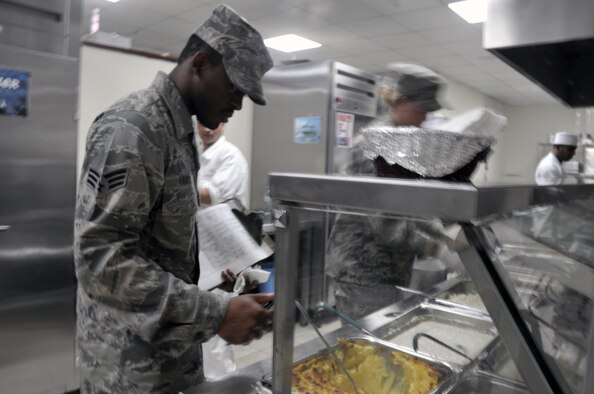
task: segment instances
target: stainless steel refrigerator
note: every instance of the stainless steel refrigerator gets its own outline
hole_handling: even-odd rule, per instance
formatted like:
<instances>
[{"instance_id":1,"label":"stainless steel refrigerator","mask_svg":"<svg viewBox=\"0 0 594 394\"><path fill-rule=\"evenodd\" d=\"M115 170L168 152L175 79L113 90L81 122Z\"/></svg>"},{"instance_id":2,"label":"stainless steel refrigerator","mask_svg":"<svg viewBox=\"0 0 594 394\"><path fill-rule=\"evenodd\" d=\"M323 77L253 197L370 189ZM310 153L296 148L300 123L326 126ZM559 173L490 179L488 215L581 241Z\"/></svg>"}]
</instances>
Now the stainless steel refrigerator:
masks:
<instances>
[{"instance_id":1,"label":"stainless steel refrigerator","mask_svg":"<svg viewBox=\"0 0 594 394\"><path fill-rule=\"evenodd\" d=\"M13 0L0 2L0 90L0 338L0 393L62 393L78 388L78 376L75 365L75 282L72 246L76 180L76 113L79 67L80 25L82 9L80 0Z\"/></svg>"},{"instance_id":2,"label":"stainless steel refrigerator","mask_svg":"<svg viewBox=\"0 0 594 394\"><path fill-rule=\"evenodd\" d=\"M268 102L266 106L255 106L254 115L254 133L251 170L251 209L263 209L263 199L268 183L268 172L298 172L322 174L339 173L352 158L352 150L350 146L359 129L374 119L377 112L377 103L378 85L376 76L348 65L333 61L318 61L276 66L265 75L263 82L264 91Z\"/></svg>"},{"instance_id":3,"label":"stainless steel refrigerator","mask_svg":"<svg viewBox=\"0 0 594 394\"><path fill-rule=\"evenodd\" d=\"M264 106L255 106L254 119L254 133L251 170L251 208L255 210L263 209L269 172L296 172L322 174L343 173L352 158L352 143L361 127L368 124L376 117L378 101L378 78L374 75L342 63L331 61L318 61L278 66L270 70L264 77L263 85L268 104ZM325 274L325 256L326 240L333 217L303 214L299 227L303 248L298 255L298 298L307 310L313 311L318 302L332 302L330 287Z\"/></svg>"}]
</instances>

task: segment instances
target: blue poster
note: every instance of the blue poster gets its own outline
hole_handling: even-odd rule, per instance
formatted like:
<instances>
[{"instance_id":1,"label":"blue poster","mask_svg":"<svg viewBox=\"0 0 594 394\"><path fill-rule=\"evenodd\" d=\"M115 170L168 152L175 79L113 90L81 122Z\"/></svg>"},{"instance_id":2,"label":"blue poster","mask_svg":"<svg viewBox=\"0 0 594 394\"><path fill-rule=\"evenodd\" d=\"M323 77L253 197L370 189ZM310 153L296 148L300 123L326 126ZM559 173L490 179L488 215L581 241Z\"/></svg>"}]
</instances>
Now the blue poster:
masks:
<instances>
[{"instance_id":1,"label":"blue poster","mask_svg":"<svg viewBox=\"0 0 594 394\"><path fill-rule=\"evenodd\" d=\"M0 68L0 115L19 116L27 116L28 112L28 106L27 102L28 98L28 86L29 72L25 71L5 69Z\"/></svg>"},{"instance_id":2,"label":"blue poster","mask_svg":"<svg viewBox=\"0 0 594 394\"><path fill-rule=\"evenodd\" d=\"M294 143L321 143L322 117L298 117L294 119Z\"/></svg>"}]
</instances>

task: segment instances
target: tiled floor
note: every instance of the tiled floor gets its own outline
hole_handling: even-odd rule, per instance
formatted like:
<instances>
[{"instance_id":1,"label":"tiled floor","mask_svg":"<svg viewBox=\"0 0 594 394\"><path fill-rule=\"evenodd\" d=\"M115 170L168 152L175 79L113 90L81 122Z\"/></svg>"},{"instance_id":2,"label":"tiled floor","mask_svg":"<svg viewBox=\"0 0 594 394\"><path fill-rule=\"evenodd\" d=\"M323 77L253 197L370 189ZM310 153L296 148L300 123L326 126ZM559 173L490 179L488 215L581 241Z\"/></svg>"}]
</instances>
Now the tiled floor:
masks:
<instances>
[{"instance_id":1,"label":"tiled floor","mask_svg":"<svg viewBox=\"0 0 594 394\"><path fill-rule=\"evenodd\" d=\"M272 357L272 350L273 336L272 332L265 335L260 339L244 346L233 346L236 365L238 369L239 369L264 359ZM304 327L300 325L297 325L295 335L295 346L309 341L317 337L315 330L309 325ZM334 331L341 327L340 321L335 321L324 324L319 328L322 333L326 334Z\"/></svg>"}]
</instances>

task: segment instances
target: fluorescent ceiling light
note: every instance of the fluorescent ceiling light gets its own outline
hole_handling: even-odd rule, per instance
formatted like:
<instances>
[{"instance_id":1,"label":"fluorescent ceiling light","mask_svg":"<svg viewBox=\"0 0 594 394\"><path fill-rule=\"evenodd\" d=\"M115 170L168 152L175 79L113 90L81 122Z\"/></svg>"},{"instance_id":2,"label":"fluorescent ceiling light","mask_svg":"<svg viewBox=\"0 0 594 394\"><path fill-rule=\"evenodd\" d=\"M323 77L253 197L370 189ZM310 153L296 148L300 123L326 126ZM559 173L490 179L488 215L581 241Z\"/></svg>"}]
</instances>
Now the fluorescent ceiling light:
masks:
<instances>
[{"instance_id":1,"label":"fluorescent ceiling light","mask_svg":"<svg viewBox=\"0 0 594 394\"><path fill-rule=\"evenodd\" d=\"M465 0L447 4L449 5L447 6L464 19L469 23L481 23L486 21L487 15L487 4L486 0Z\"/></svg>"},{"instance_id":2,"label":"fluorescent ceiling light","mask_svg":"<svg viewBox=\"0 0 594 394\"><path fill-rule=\"evenodd\" d=\"M266 46L283 52L288 53L299 51L307 49L317 48L321 46L321 44L311 40L302 37L295 34L288 34L279 36L263 40Z\"/></svg>"},{"instance_id":3,"label":"fluorescent ceiling light","mask_svg":"<svg viewBox=\"0 0 594 394\"><path fill-rule=\"evenodd\" d=\"M121 1L119 0L106 0L109 2L115 3Z\"/></svg>"}]
</instances>

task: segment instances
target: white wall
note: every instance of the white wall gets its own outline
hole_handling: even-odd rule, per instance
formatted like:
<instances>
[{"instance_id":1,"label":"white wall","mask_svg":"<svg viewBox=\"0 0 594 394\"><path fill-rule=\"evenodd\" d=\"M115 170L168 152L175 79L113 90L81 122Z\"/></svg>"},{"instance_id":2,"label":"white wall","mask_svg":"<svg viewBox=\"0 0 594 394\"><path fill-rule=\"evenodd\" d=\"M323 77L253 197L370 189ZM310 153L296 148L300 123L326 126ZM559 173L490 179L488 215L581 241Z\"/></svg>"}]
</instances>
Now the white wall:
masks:
<instances>
[{"instance_id":1,"label":"white wall","mask_svg":"<svg viewBox=\"0 0 594 394\"><path fill-rule=\"evenodd\" d=\"M87 132L94 119L116 101L134 91L148 87L158 71L170 72L174 68L175 63L167 61L149 58L82 45L80 57L81 61L80 76L79 108L77 166L80 170L84 157Z\"/></svg>"},{"instance_id":2,"label":"white wall","mask_svg":"<svg viewBox=\"0 0 594 394\"><path fill-rule=\"evenodd\" d=\"M534 172L543 150L539 148L538 144L548 142L550 134L560 130L574 132L575 116L576 110L559 105L552 105L509 107L508 111L509 125L506 131L505 150L505 161L503 165L503 178L504 182L525 183L534 184Z\"/></svg>"},{"instance_id":3,"label":"white wall","mask_svg":"<svg viewBox=\"0 0 594 394\"><path fill-rule=\"evenodd\" d=\"M79 171L84 157L86 136L89 128L96 116L105 110L117 100L136 90L143 89L150 85L158 71L169 73L176 65L172 62L83 45L81 49L81 56L78 133L77 154L77 167ZM248 163L251 163L253 124L253 104L247 97L243 102L243 109L233 115L226 128L225 134L229 140L239 148L246 157ZM248 189L248 198L251 193Z\"/></svg>"}]
</instances>

